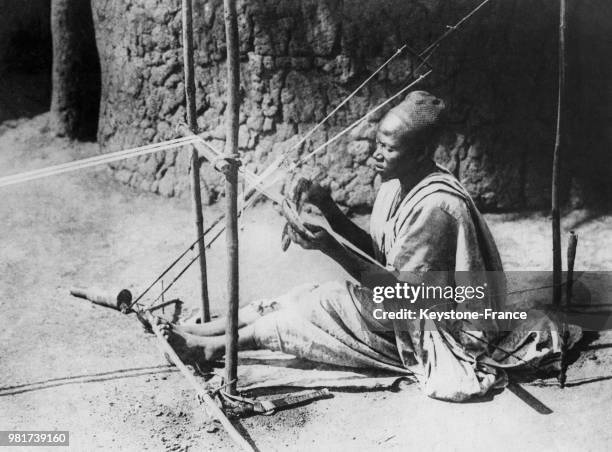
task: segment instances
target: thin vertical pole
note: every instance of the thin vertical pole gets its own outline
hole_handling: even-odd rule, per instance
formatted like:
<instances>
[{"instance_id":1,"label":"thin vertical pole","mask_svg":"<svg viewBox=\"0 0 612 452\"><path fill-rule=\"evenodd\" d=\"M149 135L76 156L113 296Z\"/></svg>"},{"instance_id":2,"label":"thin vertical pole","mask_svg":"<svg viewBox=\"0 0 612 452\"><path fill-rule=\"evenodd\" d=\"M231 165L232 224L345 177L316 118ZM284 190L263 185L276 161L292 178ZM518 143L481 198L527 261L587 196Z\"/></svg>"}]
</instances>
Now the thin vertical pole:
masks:
<instances>
[{"instance_id":1,"label":"thin vertical pole","mask_svg":"<svg viewBox=\"0 0 612 452\"><path fill-rule=\"evenodd\" d=\"M226 36L227 58L227 75L226 141L225 152L231 164L226 176L226 187L225 191L227 207L226 214L226 237L228 257L228 310L226 330L226 345L225 382L232 382L228 388L228 393L236 394L238 338L239 277L238 248L237 197L238 192L237 175L237 166L235 160L238 156L239 98L239 60L237 14L235 0L224 0L224 15Z\"/></svg>"},{"instance_id":2,"label":"thin vertical pole","mask_svg":"<svg viewBox=\"0 0 612 452\"><path fill-rule=\"evenodd\" d=\"M560 179L560 165L562 150L563 139L565 91L566 65L566 0L560 0L559 43L559 64L558 101L556 135L553 159L552 186L552 207L551 214L552 218L553 252L553 303L556 307L560 307L562 295L562 289L561 285L562 273L560 226L559 191Z\"/></svg>"},{"instance_id":3,"label":"thin vertical pole","mask_svg":"<svg viewBox=\"0 0 612 452\"><path fill-rule=\"evenodd\" d=\"M558 102L555 144L553 159L552 188L552 210L551 208L553 243L553 304L557 311L561 309L562 289L561 284L562 274L559 195L560 181L560 165L564 142L563 137L564 127L566 63L566 0L560 0L559 38L558 57ZM565 388L567 365L567 343L569 336L569 332L564 313L558 320L558 327L561 340L561 366L558 378L561 388Z\"/></svg>"},{"instance_id":4,"label":"thin vertical pole","mask_svg":"<svg viewBox=\"0 0 612 452\"><path fill-rule=\"evenodd\" d=\"M574 231L570 231L568 243L567 256L567 271L566 294L566 304L568 307L571 305L571 301L573 293L573 279L575 259L578 240L578 237Z\"/></svg>"},{"instance_id":5,"label":"thin vertical pole","mask_svg":"<svg viewBox=\"0 0 612 452\"><path fill-rule=\"evenodd\" d=\"M191 163L191 185L193 205L195 216L196 233L198 238L197 245L199 256L202 323L210 321L209 299L208 295L206 258L204 238L204 224L202 208L200 178L200 160L196 148L192 146ZM192 0L182 0L182 19L184 72L187 118L188 126L194 134L198 133L196 110L193 46Z\"/></svg>"}]
</instances>

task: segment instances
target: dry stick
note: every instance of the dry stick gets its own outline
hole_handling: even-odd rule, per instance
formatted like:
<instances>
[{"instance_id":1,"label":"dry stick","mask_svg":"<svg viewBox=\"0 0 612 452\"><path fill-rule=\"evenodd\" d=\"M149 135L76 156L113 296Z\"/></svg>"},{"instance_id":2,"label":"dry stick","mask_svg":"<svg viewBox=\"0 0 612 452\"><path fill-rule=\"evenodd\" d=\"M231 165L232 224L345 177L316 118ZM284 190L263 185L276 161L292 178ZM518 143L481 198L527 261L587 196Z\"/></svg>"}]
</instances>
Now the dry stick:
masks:
<instances>
[{"instance_id":1,"label":"dry stick","mask_svg":"<svg viewBox=\"0 0 612 452\"><path fill-rule=\"evenodd\" d=\"M236 394L238 329L239 283L238 248L237 194L237 165L235 160L230 160L230 166L226 174L226 200L227 204L226 217L227 232L226 237L228 261L228 310L226 332L226 347L225 382L231 382L228 388L229 394ZM225 152L228 159L237 159L239 116L239 69L238 32L236 6L235 0L224 0L224 15L227 55L227 92L226 143Z\"/></svg>"},{"instance_id":2,"label":"dry stick","mask_svg":"<svg viewBox=\"0 0 612 452\"><path fill-rule=\"evenodd\" d=\"M200 287L202 322L210 322L209 300L207 282L206 253L204 239L204 223L201 197L200 174L200 160L196 148L192 146L191 165L191 187L197 239L200 273ZM192 133L198 133L196 110L194 68L193 45L192 6L192 0L182 0L183 50L187 121Z\"/></svg>"},{"instance_id":3,"label":"dry stick","mask_svg":"<svg viewBox=\"0 0 612 452\"><path fill-rule=\"evenodd\" d=\"M561 281L562 275L560 225L559 193L560 177L560 164L562 148L563 129L564 123L565 80L566 66L565 55L566 51L565 46L566 24L566 0L560 0L559 43L559 73L558 92L557 119L555 143L553 158L551 205L552 228L553 270L553 304L557 310L560 308L562 293ZM566 328L565 322L561 322L560 330L564 332ZM566 376L560 371L559 378L560 382Z\"/></svg>"},{"instance_id":4,"label":"dry stick","mask_svg":"<svg viewBox=\"0 0 612 452\"><path fill-rule=\"evenodd\" d=\"M569 308L571 303L573 284L573 276L575 259L577 244L577 237L574 231L570 231L570 235L568 243L567 256L567 267L566 296L566 302L567 310L564 314L562 333L561 362L561 369L559 377L559 381L561 388L565 387L567 376L568 361L567 357L569 337L569 329L567 323L566 317L569 312Z\"/></svg>"},{"instance_id":5,"label":"dry stick","mask_svg":"<svg viewBox=\"0 0 612 452\"><path fill-rule=\"evenodd\" d=\"M158 345L163 354L164 352L172 362L188 381L195 391L198 397L203 403L210 414L221 423L229 435L236 444L246 451L254 451L254 448L244 439L225 415L222 409L218 407L208 392L202 387L198 381L185 365L170 345L163 336L155 323L155 319L151 313L145 312L145 319L151 324L152 329L158 340Z\"/></svg>"}]
</instances>

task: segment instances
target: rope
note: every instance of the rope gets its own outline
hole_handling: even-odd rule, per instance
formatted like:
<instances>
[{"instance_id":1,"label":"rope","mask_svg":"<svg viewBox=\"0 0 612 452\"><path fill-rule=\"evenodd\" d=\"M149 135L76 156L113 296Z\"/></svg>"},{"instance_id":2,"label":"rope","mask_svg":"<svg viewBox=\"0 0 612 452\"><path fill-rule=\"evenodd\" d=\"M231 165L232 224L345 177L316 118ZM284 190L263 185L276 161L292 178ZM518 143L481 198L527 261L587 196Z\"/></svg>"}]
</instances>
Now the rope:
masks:
<instances>
[{"instance_id":1,"label":"rope","mask_svg":"<svg viewBox=\"0 0 612 452\"><path fill-rule=\"evenodd\" d=\"M327 115L301 138L297 143L290 147L286 154L282 154L260 174L255 184L260 184L272 173L280 166L291 152L299 147L322 126L346 104L351 99L377 75L406 49L409 47L405 44L399 48L368 77L346 97ZM251 204L247 204L244 208L248 208ZM247 189L249 190L253 189L253 185Z\"/></svg>"},{"instance_id":2,"label":"rope","mask_svg":"<svg viewBox=\"0 0 612 452\"><path fill-rule=\"evenodd\" d=\"M334 114L354 96L392 61L407 49L412 53L416 53L405 44L390 57L380 66L345 99L329 114L312 129L295 145L290 148L290 151L295 149L300 146L319 128ZM415 73L426 64L440 44L489 2L491 0L485 0L462 18L425 49L424 51L417 55L421 61L420 65L413 71ZM253 180L253 185L247 189L252 190L258 185L262 184L273 172L277 170L290 153L288 152L277 157L261 174L256 176ZM238 214L241 218L242 213L255 203L257 196L248 197L246 203L242 202ZM206 245L207 250L225 230L223 224ZM209 227L204 234L205 236L224 219L223 213ZM203 139L201 142L215 152L218 152ZM310 154L314 155L321 150L325 146L320 146L316 151ZM327 145L338 139L335 137L328 141ZM349 126L348 130L357 125L360 121ZM171 267L172 267L178 262L176 260ZM299 165L294 162L295 168ZM346 130L339 133L346 133ZM430 71L425 75L429 75Z\"/></svg>"},{"instance_id":3,"label":"rope","mask_svg":"<svg viewBox=\"0 0 612 452\"><path fill-rule=\"evenodd\" d=\"M356 94L391 62L401 54L404 50L408 49L412 53L416 53L405 44L404 44L353 91L338 106L303 137L298 143L291 147L287 153L279 155L262 173L254 177L252 186L248 187L247 191L254 190L255 186L261 184L275 171L280 167L291 151L302 145L307 139ZM421 62L413 72L418 73L419 69L426 64L442 41L455 31L491 0L485 0L471 11L431 44L424 51L417 55ZM241 203L238 214L240 218L242 213L254 204L258 197L246 195L247 201ZM224 225L219 229L206 246L207 250L224 231ZM337 135L305 158L309 158L339 138ZM224 216L223 214L218 217L204 233L205 236L218 224L223 220ZM356 126L372 112L371 112L356 122L349 126L347 130L340 132L343 135ZM202 143L214 152L219 153L210 144L201 138ZM268 187L277 182L280 178L278 177L266 186ZM299 167L299 159L292 165L296 168ZM422 78L427 76L433 71L429 70ZM408 86L413 86L415 82ZM400 95L396 94L394 98Z\"/></svg>"},{"instance_id":4,"label":"rope","mask_svg":"<svg viewBox=\"0 0 612 452\"><path fill-rule=\"evenodd\" d=\"M481 9L492 0L485 0L477 6L472 10L465 16L458 21L455 25L451 26L447 26L447 31L444 33L424 50L419 56L423 57L429 53L434 51L438 46L461 26Z\"/></svg>"},{"instance_id":5,"label":"rope","mask_svg":"<svg viewBox=\"0 0 612 452\"><path fill-rule=\"evenodd\" d=\"M252 190L263 183L279 167L292 151L300 146L318 129L377 75L396 58L407 49L414 53L405 43L354 90L322 120L293 146L290 151L277 157L260 175L255 175L252 179L253 185L247 189ZM457 22L418 55L421 61L414 73L424 66L442 42L487 4L491 0L485 0ZM353 128L373 112L369 112L362 118L354 123L327 142L305 157L310 158ZM239 218L248 207L253 205L258 196L251 196L246 203L242 202L238 214ZM385 104L397 97L423 78L427 77L432 72L431 68L426 74L420 76L418 80L410 84L386 102ZM222 224L219 229L206 245L207 250L223 232L225 228ZM211 232L223 219L225 215L220 215L205 232L205 236ZM214 152L219 153L203 139L198 137L202 143ZM293 169L299 167L300 158L292 164ZM164 293L173 285L175 280L165 289ZM193 262L192 260L181 273L182 274ZM359 254L364 252L359 249L354 249ZM179 258L169 268L173 267L178 262ZM269 182L266 188L274 184ZM369 261L372 256L366 255ZM356 248L349 242L351 248ZM383 107L378 105L377 109ZM185 256L184 252L181 257ZM278 180L278 176L274 181Z\"/></svg>"},{"instance_id":6,"label":"rope","mask_svg":"<svg viewBox=\"0 0 612 452\"><path fill-rule=\"evenodd\" d=\"M392 96L371 110L362 117L351 124L329 140L324 143L317 148L298 160L298 161L291 164L291 166L286 170L291 173L304 163L329 145L336 141L365 120L372 115L413 87L431 74L433 70L430 70L422 75Z\"/></svg>"},{"instance_id":7,"label":"rope","mask_svg":"<svg viewBox=\"0 0 612 452\"><path fill-rule=\"evenodd\" d=\"M398 92L393 96L365 115L359 120L318 148L308 156L311 156L318 152L333 141L349 131L350 129L376 111L411 87L431 72L429 72ZM333 231L327 231L336 239L345 246L364 258L376 265L384 269L385 267L375 259L354 245L347 239ZM280 204L287 199L283 194L269 190L269 186L261 186L257 184L251 187L274 202ZM237 173L247 180L253 180L257 178L255 174L241 167ZM209 144L209 149L219 155L224 155ZM218 237L224 229L222 226L221 230L207 246L210 246L211 242ZM175 280L182 275L186 269L193 263L191 261L184 270L179 275ZM204 141L202 137L198 137L199 140ZM162 294L170 287L169 285Z\"/></svg>"},{"instance_id":8,"label":"rope","mask_svg":"<svg viewBox=\"0 0 612 452\"><path fill-rule=\"evenodd\" d=\"M99 165L106 164L116 161L180 147L195 141L193 137L181 138L119 151L83 159L61 164L51 166L36 170L28 171L0 178L0 187L8 186L28 181L88 168Z\"/></svg>"},{"instance_id":9,"label":"rope","mask_svg":"<svg viewBox=\"0 0 612 452\"><path fill-rule=\"evenodd\" d=\"M261 183L264 179L278 168L292 151L299 148L311 136L345 105L350 100L377 75L396 58L409 47L405 44L404 44L391 56L384 62L379 67L345 98L327 115L301 138L297 143L290 147L290 148L285 155L281 154L260 176L256 183ZM251 190L253 187L249 187Z\"/></svg>"},{"instance_id":10,"label":"rope","mask_svg":"<svg viewBox=\"0 0 612 452\"><path fill-rule=\"evenodd\" d=\"M299 166L312 157L343 136L374 113L388 104L431 74L433 70L429 70L388 99L380 104L327 141L305 156L293 162L287 170L288 173L296 170ZM252 177L257 181L249 188L264 194L267 194L264 192L286 175L281 173L263 185L264 177L257 178L254 174ZM252 206L257 198L256 196L252 196L242 208L243 211ZM224 229L223 225L221 230L212 238L207 247L211 246L214 241L220 236ZM276 160L271 166L274 166L277 161L287 158L281 155L281 158ZM271 171L267 177L270 177L271 173L279 168L278 166ZM200 136L200 140L204 140Z\"/></svg>"},{"instance_id":11,"label":"rope","mask_svg":"<svg viewBox=\"0 0 612 452\"><path fill-rule=\"evenodd\" d=\"M178 274L170 283L160 294L157 298L155 298L151 304L151 306L161 298L178 280L191 266L199 257L198 253L194 258L192 258L189 262Z\"/></svg>"},{"instance_id":12,"label":"rope","mask_svg":"<svg viewBox=\"0 0 612 452\"><path fill-rule=\"evenodd\" d=\"M192 249L199 239L194 242L166 268L131 304L130 308L133 306L158 282ZM357 247L345 238L332 231L328 231L332 236L346 247L363 258L384 269L385 267L372 257ZM163 295L169 291L172 287L193 264L199 258L199 253L190 260L173 279L152 302L151 305L157 302ZM286 199L282 194L271 191L256 185L254 187L257 192L264 195L275 203L280 204ZM257 176L246 169L239 168L239 173L245 180L252 180ZM206 245L207 249L216 240L224 230L223 225L214 237ZM209 147L212 151L220 155L224 155L210 145ZM213 228L211 227L206 231L204 235ZM239 214L243 212L244 208L239 211Z\"/></svg>"},{"instance_id":13,"label":"rope","mask_svg":"<svg viewBox=\"0 0 612 452\"><path fill-rule=\"evenodd\" d=\"M329 114L312 129L297 143L290 148L285 155L280 155L260 176L258 183L260 183L283 164L283 162L291 152L300 146L320 127L379 73L405 50L408 49L411 53L415 53L405 43L352 92ZM448 27L447 31L438 38L417 56L422 62L412 73L417 73L420 68L424 66L442 42L455 32L467 21L492 0L484 0L454 25ZM360 121L348 127L350 128L359 124ZM311 158L308 155L306 159ZM427 74L431 73L430 69ZM278 179L271 183L275 183ZM246 207L250 207L249 203Z\"/></svg>"},{"instance_id":14,"label":"rope","mask_svg":"<svg viewBox=\"0 0 612 452\"><path fill-rule=\"evenodd\" d=\"M189 251L194 249L194 247L202 237L198 237L192 244L171 263L157 278L157 279L150 284L130 305L127 309L130 309L148 293L153 286L158 282L179 262Z\"/></svg>"}]
</instances>

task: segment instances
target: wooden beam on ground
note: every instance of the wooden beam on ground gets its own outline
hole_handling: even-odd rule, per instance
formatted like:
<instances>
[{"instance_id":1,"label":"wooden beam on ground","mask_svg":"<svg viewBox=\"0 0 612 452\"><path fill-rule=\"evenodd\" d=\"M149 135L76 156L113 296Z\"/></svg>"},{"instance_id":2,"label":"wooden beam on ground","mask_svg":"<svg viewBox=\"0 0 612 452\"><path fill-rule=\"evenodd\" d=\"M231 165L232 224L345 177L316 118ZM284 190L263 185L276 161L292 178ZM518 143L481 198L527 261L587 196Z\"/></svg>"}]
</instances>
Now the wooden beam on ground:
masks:
<instances>
[{"instance_id":1,"label":"wooden beam on ground","mask_svg":"<svg viewBox=\"0 0 612 452\"><path fill-rule=\"evenodd\" d=\"M72 287L70 290L70 294L76 297L85 299L95 304L117 310L121 310L123 304L126 308L130 305L133 297L130 291L126 289L123 289L115 293L113 293L96 289L76 287Z\"/></svg>"},{"instance_id":2,"label":"wooden beam on ground","mask_svg":"<svg viewBox=\"0 0 612 452\"><path fill-rule=\"evenodd\" d=\"M200 276L200 287L202 322L210 322L209 298L208 294L206 257L204 239L204 225L201 196L200 173L200 160L196 148L192 146L191 165L191 187L196 230L198 245ZM194 134L198 133L196 110L193 46L192 0L182 0L182 19L184 74L186 102L187 122L190 129Z\"/></svg>"},{"instance_id":3,"label":"wooden beam on ground","mask_svg":"<svg viewBox=\"0 0 612 452\"><path fill-rule=\"evenodd\" d=\"M145 313L146 319L151 325L153 331L157 338L157 344L160 349L184 376L196 392L199 399L205 406L208 413L220 422L234 442L243 450L251 452L255 450L251 444L243 438L226 416L222 409L217 405L209 393L201 385L192 373L183 362L163 336L156 324L154 317L149 313Z\"/></svg>"},{"instance_id":4,"label":"wooden beam on ground","mask_svg":"<svg viewBox=\"0 0 612 452\"><path fill-rule=\"evenodd\" d=\"M237 167L234 163L226 174L226 188L225 193L227 206L226 213L226 237L228 260L227 288L228 292L228 309L226 335L225 382L232 382L228 388L229 394L236 394L238 334L239 280L238 247L237 200L238 190ZM226 119L226 139L225 152L228 159L238 158L239 99L239 49L236 4L236 0L224 0L224 14L227 54L227 96Z\"/></svg>"}]
</instances>

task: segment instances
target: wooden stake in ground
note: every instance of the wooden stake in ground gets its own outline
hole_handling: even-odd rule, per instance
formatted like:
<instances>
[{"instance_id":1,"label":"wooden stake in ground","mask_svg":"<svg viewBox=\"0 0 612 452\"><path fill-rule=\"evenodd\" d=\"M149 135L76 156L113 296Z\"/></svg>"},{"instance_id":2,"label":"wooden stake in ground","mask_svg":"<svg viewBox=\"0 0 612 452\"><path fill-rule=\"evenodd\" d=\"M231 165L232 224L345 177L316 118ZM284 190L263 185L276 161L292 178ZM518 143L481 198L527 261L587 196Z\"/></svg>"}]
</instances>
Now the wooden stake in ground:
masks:
<instances>
[{"instance_id":1,"label":"wooden stake in ground","mask_svg":"<svg viewBox=\"0 0 612 452\"><path fill-rule=\"evenodd\" d=\"M191 164L191 184L193 205L196 221L196 232L198 239L198 245L200 276L200 286L201 302L202 322L210 321L209 299L207 285L207 273L202 205L200 179L200 162L199 155L195 147L192 147ZM198 130L196 110L193 47L192 4L192 0L182 0L183 51L187 122L192 133L197 134Z\"/></svg>"},{"instance_id":2,"label":"wooden stake in ground","mask_svg":"<svg viewBox=\"0 0 612 452\"><path fill-rule=\"evenodd\" d=\"M568 364L568 359L567 355L569 342L569 329L567 324L566 317L569 311L571 304L573 285L573 278L575 258L578 238L574 231L570 231L570 235L568 243L567 256L567 269L566 292L566 311L564 315L562 330L561 367L559 377L559 381L561 388L565 387Z\"/></svg>"},{"instance_id":3,"label":"wooden stake in ground","mask_svg":"<svg viewBox=\"0 0 612 452\"><path fill-rule=\"evenodd\" d=\"M566 59L566 0L560 0L559 45L559 69L557 122L555 144L553 159L552 186L552 207L551 211L552 219L553 251L553 304L558 311L561 307L562 289L561 283L562 275L559 198L560 178L560 164L563 144L564 118ZM559 331L563 342L567 337L567 326L564 319L559 319ZM564 367L565 355L562 351L561 362L561 371L559 375L559 380L563 388L565 380L565 371ZM567 347L564 343L561 347Z\"/></svg>"},{"instance_id":4,"label":"wooden stake in ground","mask_svg":"<svg viewBox=\"0 0 612 452\"><path fill-rule=\"evenodd\" d=\"M552 207L551 212L552 216L553 252L553 303L556 307L560 306L562 296L561 277L562 270L561 253L560 226L559 192L560 180L560 164L562 151L563 137L565 92L566 54L565 44L566 28L566 0L560 0L559 50L559 67L558 102L556 135L553 159L552 186Z\"/></svg>"},{"instance_id":5,"label":"wooden stake in ground","mask_svg":"<svg viewBox=\"0 0 612 452\"><path fill-rule=\"evenodd\" d=\"M574 231L570 231L570 234L568 242L567 257L567 271L566 294L566 304L568 307L571 305L571 301L573 288L573 277L575 260L578 238Z\"/></svg>"},{"instance_id":6,"label":"wooden stake in ground","mask_svg":"<svg viewBox=\"0 0 612 452\"><path fill-rule=\"evenodd\" d=\"M238 156L239 100L239 51L237 18L235 0L224 0L224 15L226 36L227 58L227 75L226 142L225 150L228 161L232 164L226 174L226 186L225 193L227 206L226 215L226 236L228 260L228 310L226 332L226 345L225 378L226 382L232 382L227 389L230 394L236 394L238 330L239 284L238 249L237 198L238 184L236 160Z\"/></svg>"}]
</instances>

